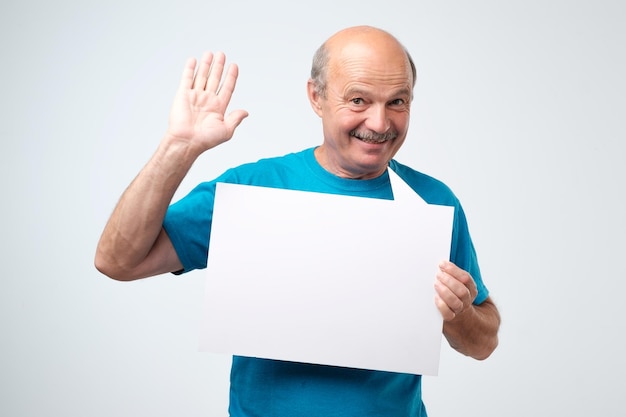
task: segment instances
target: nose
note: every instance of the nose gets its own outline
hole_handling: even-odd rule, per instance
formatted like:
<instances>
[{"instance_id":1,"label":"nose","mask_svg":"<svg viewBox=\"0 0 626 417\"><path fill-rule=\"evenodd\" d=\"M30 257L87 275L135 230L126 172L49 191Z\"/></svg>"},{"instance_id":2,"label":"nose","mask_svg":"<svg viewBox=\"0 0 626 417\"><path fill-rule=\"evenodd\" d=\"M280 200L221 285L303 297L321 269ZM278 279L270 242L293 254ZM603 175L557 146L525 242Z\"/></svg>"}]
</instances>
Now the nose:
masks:
<instances>
[{"instance_id":1,"label":"nose","mask_svg":"<svg viewBox=\"0 0 626 417\"><path fill-rule=\"evenodd\" d=\"M381 134L386 132L390 129L391 125L390 121L387 114L387 110L386 106L382 105L373 105L367 110L368 112L366 122L366 127L373 131Z\"/></svg>"}]
</instances>

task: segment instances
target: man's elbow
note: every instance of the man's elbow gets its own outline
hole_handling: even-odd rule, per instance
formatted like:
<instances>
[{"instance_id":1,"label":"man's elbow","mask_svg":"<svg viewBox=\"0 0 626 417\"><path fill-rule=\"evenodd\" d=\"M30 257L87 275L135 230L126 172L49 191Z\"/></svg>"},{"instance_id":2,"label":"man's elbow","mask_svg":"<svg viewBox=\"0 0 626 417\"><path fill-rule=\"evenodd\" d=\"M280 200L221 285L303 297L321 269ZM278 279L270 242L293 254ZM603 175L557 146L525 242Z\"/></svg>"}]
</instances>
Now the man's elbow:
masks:
<instances>
[{"instance_id":1,"label":"man's elbow","mask_svg":"<svg viewBox=\"0 0 626 417\"><path fill-rule=\"evenodd\" d=\"M135 276L127 270L121 267L117 264L109 260L99 252L97 252L94 261L94 265L97 270L104 275L114 280L119 281L131 281L139 278Z\"/></svg>"}]
</instances>

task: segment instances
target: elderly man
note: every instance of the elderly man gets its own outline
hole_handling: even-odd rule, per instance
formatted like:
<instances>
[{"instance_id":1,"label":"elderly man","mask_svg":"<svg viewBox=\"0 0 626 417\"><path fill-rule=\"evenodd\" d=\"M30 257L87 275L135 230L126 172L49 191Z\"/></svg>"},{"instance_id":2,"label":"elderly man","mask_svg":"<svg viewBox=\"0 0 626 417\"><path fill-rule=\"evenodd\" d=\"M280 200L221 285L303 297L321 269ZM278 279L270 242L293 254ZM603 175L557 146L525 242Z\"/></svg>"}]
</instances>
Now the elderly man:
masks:
<instances>
[{"instance_id":1,"label":"elderly man","mask_svg":"<svg viewBox=\"0 0 626 417\"><path fill-rule=\"evenodd\" d=\"M236 84L239 69L233 63L226 68L224 54L205 53L199 64L192 58L187 63L171 110L168 128L156 152L123 194L104 230L97 248L95 263L98 270L115 280L132 280L169 272L180 273L206 267L216 181L387 199L393 198L387 169L392 169L418 194L429 203L454 206L455 214L450 260L442 261L434 278L435 302L443 318L443 333L453 348L466 355L479 359L487 358L497 346L500 316L483 281L461 204L447 186L437 180L399 163L393 158L406 139L416 75L414 63L405 48L388 32L366 25L341 30L326 41L315 54L307 90L311 106L323 123L323 140L321 145L284 156L265 159L231 169L212 181L200 184L185 198L171 205L173 195L195 160L206 151L232 138L237 127L247 115L245 110L226 111ZM360 416L425 416L426 412L421 396L421 376L413 375L234 356L232 365L230 416Z\"/></svg>"}]
</instances>

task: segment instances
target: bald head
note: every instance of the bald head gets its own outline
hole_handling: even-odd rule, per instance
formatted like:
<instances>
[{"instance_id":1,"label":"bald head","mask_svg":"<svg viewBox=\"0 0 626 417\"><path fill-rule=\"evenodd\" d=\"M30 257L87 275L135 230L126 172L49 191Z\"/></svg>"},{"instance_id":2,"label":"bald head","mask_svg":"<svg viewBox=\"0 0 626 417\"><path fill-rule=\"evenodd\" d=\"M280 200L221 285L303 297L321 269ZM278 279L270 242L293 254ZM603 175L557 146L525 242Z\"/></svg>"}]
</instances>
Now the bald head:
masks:
<instances>
[{"instance_id":1,"label":"bald head","mask_svg":"<svg viewBox=\"0 0 626 417\"><path fill-rule=\"evenodd\" d=\"M344 59L358 57L370 60L372 64L378 64L382 65L396 63L400 60L406 65L407 72L411 78L411 85L415 87L416 79L416 69L413 61L408 51L394 36L383 30L369 26L354 26L342 30L336 33L320 46L314 55L311 71L311 77L320 96L325 97L329 74L340 72Z\"/></svg>"}]
</instances>

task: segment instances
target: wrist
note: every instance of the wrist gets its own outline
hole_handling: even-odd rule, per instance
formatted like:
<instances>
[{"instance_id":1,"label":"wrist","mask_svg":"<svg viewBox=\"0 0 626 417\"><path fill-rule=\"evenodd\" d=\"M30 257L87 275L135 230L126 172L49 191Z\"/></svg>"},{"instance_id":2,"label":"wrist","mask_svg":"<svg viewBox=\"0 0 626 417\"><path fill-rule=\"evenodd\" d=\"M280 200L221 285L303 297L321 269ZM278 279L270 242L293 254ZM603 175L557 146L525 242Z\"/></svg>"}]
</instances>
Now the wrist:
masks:
<instances>
[{"instance_id":1,"label":"wrist","mask_svg":"<svg viewBox=\"0 0 626 417\"><path fill-rule=\"evenodd\" d=\"M159 145L156 153L168 160L172 160L181 163L188 161L190 166L205 150L196 145L192 139L166 132Z\"/></svg>"}]
</instances>

